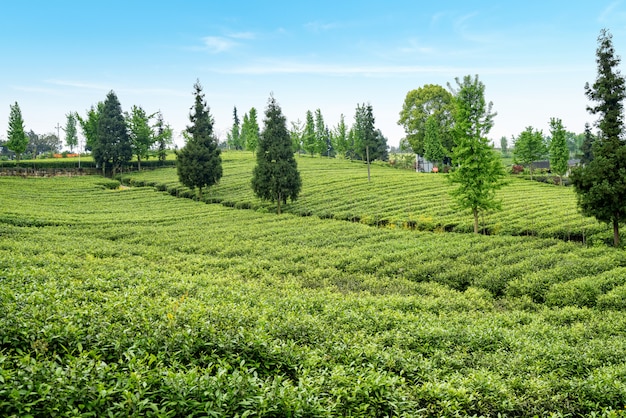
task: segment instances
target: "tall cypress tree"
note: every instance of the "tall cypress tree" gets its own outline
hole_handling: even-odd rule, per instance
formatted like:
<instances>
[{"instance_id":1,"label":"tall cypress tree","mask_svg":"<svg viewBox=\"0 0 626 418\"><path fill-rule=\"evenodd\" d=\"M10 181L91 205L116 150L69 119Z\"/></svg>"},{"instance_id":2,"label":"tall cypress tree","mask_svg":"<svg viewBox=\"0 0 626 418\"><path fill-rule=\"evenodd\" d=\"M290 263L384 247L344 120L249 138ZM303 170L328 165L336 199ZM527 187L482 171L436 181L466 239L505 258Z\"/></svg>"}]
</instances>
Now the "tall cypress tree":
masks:
<instances>
[{"instance_id":1,"label":"tall cypress tree","mask_svg":"<svg viewBox=\"0 0 626 418\"><path fill-rule=\"evenodd\" d=\"M177 153L177 171L180 182L191 189L198 188L198 198L202 198L202 189L216 184L222 178L221 152L218 146L218 142L213 132L213 121L208 106L204 100L204 96L199 80L194 85L195 102L189 116L191 125L187 127L185 134L187 141L186 145Z\"/></svg>"},{"instance_id":2,"label":"tall cypress tree","mask_svg":"<svg viewBox=\"0 0 626 418\"><path fill-rule=\"evenodd\" d=\"M624 129L623 122L624 101L626 89L626 82L618 68L621 59L615 55L611 34L604 28L598 38L598 47L596 51L596 58L598 73L595 82L591 87L588 82L585 86L585 94L595 104L586 108L590 113L599 116L597 123L599 134L592 145L593 159L584 166L579 167L573 171L571 179L577 193L578 205L585 215L595 217L598 221L613 225L613 246L619 246L619 226L626 218L626 147L622 138Z\"/></svg>"},{"instance_id":3,"label":"tall cypress tree","mask_svg":"<svg viewBox=\"0 0 626 418\"><path fill-rule=\"evenodd\" d=\"M286 123L286 119L283 115L280 107L273 96L270 96L265 113L264 127L259 139L258 150L256 158L257 162L253 172L252 187L254 192L259 198L277 203L277 213L281 214L281 202L286 204L287 199L296 200L301 189L301 181L293 151L291 138Z\"/></svg>"},{"instance_id":4,"label":"tall cypress tree","mask_svg":"<svg viewBox=\"0 0 626 418\"><path fill-rule=\"evenodd\" d=\"M95 142L92 146L93 159L102 167L104 173L107 173L108 164L111 166L113 177L123 164L131 160L132 156L132 148L124 116L122 112L120 103L114 92L110 91L107 96L97 120L97 133Z\"/></svg>"},{"instance_id":5,"label":"tall cypress tree","mask_svg":"<svg viewBox=\"0 0 626 418\"><path fill-rule=\"evenodd\" d=\"M7 141L5 146L16 154L17 163L19 164L21 154L25 152L29 141L29 139L24 130L24 123L19 105L16 101L15 104L10 106L9 127L7 133Z\"/></svg>"}]
</instances>

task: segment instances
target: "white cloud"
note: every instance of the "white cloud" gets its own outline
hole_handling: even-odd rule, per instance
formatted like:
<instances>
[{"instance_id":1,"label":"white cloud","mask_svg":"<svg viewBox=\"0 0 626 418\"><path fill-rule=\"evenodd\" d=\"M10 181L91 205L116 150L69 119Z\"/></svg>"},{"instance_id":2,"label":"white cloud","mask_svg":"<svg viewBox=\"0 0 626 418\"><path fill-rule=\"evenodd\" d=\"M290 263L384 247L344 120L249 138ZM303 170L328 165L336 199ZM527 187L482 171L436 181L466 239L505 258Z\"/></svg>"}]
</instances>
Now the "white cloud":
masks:
<instances>
[{"instance_id":1,"label":"white cloud","mask_svg":"<svg viewBox=\"0 0 626 418\"><path fill-rule=\"evenodd\" d=\"M609 18L613 16L616 8L621 4L621 1L615 1L611 3L606 7L606 8L602 10L597 20L601 23L606 23L609 19Z\"/></svg>"},{"instance_id":2,"label":"white cloud","mask_svg":"<svg viewBox=\"0 0 626 418\"><path fill-rule=\"evenodd\" d=\"M227 51L238 45L239 44L232 39L227 37L213 36L210 36L203 38L204 45L210 52L215 53L219 53Z\"/></svg>"},{"instance_id":3,"label":"white cloud","mask_svg":"<svg viewBox=\"0 0 626 418\"><path fill-rule=\"evenodd\" d=\"M255 34L251 32L235 32L237 33L232 33L227 36L234 39L240 39L251 40L256 38Z\"/></svg>"}]
</instances>

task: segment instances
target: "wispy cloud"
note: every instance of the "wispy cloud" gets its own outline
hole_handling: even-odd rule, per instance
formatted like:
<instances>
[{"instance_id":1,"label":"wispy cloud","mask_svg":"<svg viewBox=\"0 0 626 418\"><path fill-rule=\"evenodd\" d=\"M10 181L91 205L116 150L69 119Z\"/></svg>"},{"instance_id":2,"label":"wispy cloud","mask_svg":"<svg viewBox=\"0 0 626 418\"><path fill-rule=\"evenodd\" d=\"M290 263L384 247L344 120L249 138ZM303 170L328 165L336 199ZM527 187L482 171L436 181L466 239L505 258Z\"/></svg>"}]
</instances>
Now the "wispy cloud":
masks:
<instances>
[{"instance_id":1,"label":"wispy cloud","mask_svg":"<svg viewBox=\"0 0 626 418\"><path fill-rule=\"evenodd\" d=\"M218 36L209 36L202 39L204 44L204 45L209 52L214 53L219 53L227 51L238 45L238 43L231 38Z\"/></svg>"},{"instance_id":2,"label":"wispy cloud","mask_svg":"<svg viewBox=\"0 0 626 418\"><path fill-rule=\"evenodd\" d=\"M237 33L232 33L228 35L229 38L236 39L251 40L256 39L256 34L255 34L251 32L235 32Z\"/></svg>"},{"instance_id":3,"label":"wispy cloud","mask_svg":"<svg viewBox=\"0 0 626 418\"><path fill-rule=\"evenodd\" d=\"M304 25L305 29L316 33L323 32L338 28L340 24L336 22L323 22L316 21L312 22L309 22Z\"/></svg>"},{"instance_id":4,"label":"wispy cloud","mask_svg":"<svg viewBox=\"0 0 626 418\"><path fill-rule=\"evenodd\" d=\"M608 6L603 9L598 17L598 21L601 23L606 23L609 19L609 18L613 16L616 8L623 2L620 1L615 1L611 3Z\"/></svg>"},{"instance_id":5,"label":"wispy cloud","mask_svg":"<svg viewBox=\"0 0 626 418\"><path fill-rule=\"evenodd\" d=\"M52 95L59 95L62 93L55 89L33 86L13 85L10 87L14 90L30 93L34 93Z\"/></svg>"},{"instance_id":6,"label":"wispy cloud","mask_svg":"<svg viewBox=\"0 0 626 418\"><path fill-rule=\"evenodd\" d=\"M115 91L119 93L124 93L148 95L167 96L186 97L189 95L179 90L159 88L147 88L125 87L123 86L114 88ZM65 80L51 79L46 81L46 83L61 87L65 87L82 90L89 90L107 92L112 89L111 85L105 85L73 80Z\"/></svg>"},{"instance_id":7,"label":"wispy cloud","mask_svg":"<svg viewBox=\"0 0 626 418\"><path fill-rule=\"evenodd\" d=\"M398 51L403 54L432 54L436 50L432 47L426 46L416 39L410 39L407 45L399 47Z\"/></svg>"},{"instance_id":8,"label":"wispy cloud","mask_svg":"<svg viewBox=\"0 0 626 418\"><path fill-rule=\"evenodd\" d=\"M55 79L46 80L47 83L58 86L69 87L80 89L93 90L104 91L108 91L111 89L110 86L106 86L98 84L82 82L82 81L63 80Z\"/></svg>"}]
</instances>

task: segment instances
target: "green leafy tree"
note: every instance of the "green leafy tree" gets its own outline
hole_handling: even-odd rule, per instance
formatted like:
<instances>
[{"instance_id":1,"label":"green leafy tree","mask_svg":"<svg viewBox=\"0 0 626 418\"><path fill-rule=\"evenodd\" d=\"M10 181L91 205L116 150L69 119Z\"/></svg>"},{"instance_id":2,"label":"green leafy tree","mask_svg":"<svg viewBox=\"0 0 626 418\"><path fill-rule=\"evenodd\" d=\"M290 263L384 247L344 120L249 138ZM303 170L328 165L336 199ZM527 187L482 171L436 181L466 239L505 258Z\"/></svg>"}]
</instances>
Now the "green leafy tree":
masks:
<instances>
[{"instance_id":1,"label":"green leafy tree","mask_svg":"<svg viewBox=\"0 0 626 418\"><path fill-rule=\"evenodd\" d=\"M103 171L106 175L108 166L110 166L113 177L120 168L132 159L132 145L129 137L125 118L122 112L120 103L114 92L110 90L105 101L101 112L99 113L97 127L97 137L92 150L93 157L97 164L102 167Z\"/></svg>"},{"instance_id":2,"label":"green leafy tree","mask_svg":"<svg viewBox=\"0 0 626 418\"><path fill-rule=\"evenodd\" d=\"M533 128L529 126L521 133L515 141L513 153L515 162L523 165L529 167L530 174L530 178L533 179L533 162L540 160L546 156L547 149L542 131Z\"/></svg>"},{"instance_id":3,"label":"green leafy tree","mask_svg":"<svg viewBox=\"0 0 626 418\"><path fill-rule=\"evenodd\" d=\"M398 124L404 127L406 134L406 138L411 145L414 152L423 156L425 151L424 146L426 131L426 123L431 116L437 123L440 141L445 149L447 154L450 155L454 144L454 139L452 133L452 129L454 121L452 113L453 107L453 99L452 94L440 85L427 84L415 90L412 90L407 93L399 119Z\"/></svg>"},{"instance_id":4,"label":"green leafy tree","mask_svg":"<svg viewBox=\"0 0 626 418\"><path fill-rule=\"evenodd\" d=\"M315 123L312 111L307 110L303 135L302 142L303 140L303 147L305 151L309 155L313 156L316 150L316 146Z\"/></svg>"},{"instance_id":5,"label":"green leafy tree","mask_svg":"<svg viewBox=\"0 0 626 418\"><path fill-rule=\"evenodd\" d=\"M74 148L78 145L77 126L77 120L75 112L71 112L66 115L66 124L64 129L65 133L65 143L69 148L72 153Z\"/></svg>"},{"instance_id":6,"label":"green leafy tree","mask_svg":"<svg viewBox=\"0 0 626 418\"><path fill-rule=\"evenodd\" d=\"M142 107L134 105L132 105L131 112L126 114L126 121L132 148L134 155L136 155L138 164L138 169L141 170L141 162L142 158L148 158L149 154L149 151L156 141L156 136L153 131L150 121L154 115L148 115Z\"/></svg>"},{"instance_id":7,"label":"green leafy tree","mask_svg":"<svg viewBox=\"0 0 626 418\"><path fill-rule=\"evenodd\" d=\"M185 135L187 139L185 146L177 152L177 170L179 181L184 185L192 189L198 188L197 197L201 200L203 188L212 186L218 183L223 174L222 167L221 152L219 148L217 139L214 135L213 128L214 122L208 106L205 101L201 84L198 80L194 85L194 105L189 116L191 125L186 128Z\"/></svg>"},{"instance_id":8,"label":"green leafy tree","mask_svg":"<svg viewBox=\"0 0 626 418\"><path fill-rule=\"evenodd\" d=\"M424 147L424 157L425 159L434 163L441 163L446 155L446 151L441 143L439 126L437 121L434 116L430 115L427 119L425 126Z\"/></svg>"},{"instance_id":9,"label":"green leafy tree","mask_svg":"<svg viewBox=\"0 0 626 418\"><path fill-rule=\"evenodd\" d=\"M156 115L156 122L154 127L155 133L155 137L157 148L157 157L160 162L164 162L167 157L167 149L172 143L173 132L171 127L164 122L162 112L158 111Z\"/></svg>"},{"instance_id":10,"label":"green leafy tree","mask_svg":"<svg viewBox=\"0 0 626 418\"><path fill-rule=\"evenodd\" d=\"M583 213L588 216L594 216L598 221L613 225L613 246L618 246L620 241L619 227L626 217L626 146L623 140L624 130L623 114L626 83L618 68L621 59L615 53L612 41L612 35L604 28L598 39L598 47L596 51L596 59L598 71L596 80L592 86L587 83L585 87L586 97L595 104L587 108L590 113L599 116L598 122L599 134L593 144L593 159L585 165L573 170L571 179L576 191L578 204Z\"/></svg>"},{"instance_id":11,"label":"green leafy tree","mask_svg":"<svg viewBox=\"0 0 626 418\"><path fill-rule=\"evenodd\" d=\"M233 124L231 128L230 132L227 133L227 143L229 147L233 149L240 150L244 149L244 145L241 140L242 138L240 126L240 122L239 118L237 114L237 109L238 108L234 107L233 112Z\"/></svg>"},{"instance_id":12,"label":"green leafy tree","mask_svg":"<svg viewBox=\"0 0 626 418\"><path fill-rule=\"evenodd\" d=\"M292 141L293 150L300 155L303 148L302 147L303 125L299 118L298 120L291 122L290 136Z\"/></svg>"},{"instance_id":13,"label":"green leafy tree","mask_svg":"<svg viewBox=\"0 0 626 418\"><path fill-rule=\"evenodd\" d=\"M9 124L7 134L7 139L5 146L16 154L17 163L19 164L21 156L26 150L28 143L28 137L25 132L24 123L19 105L16 101L15 104L10 106Z\"/></svg>"},{"instance_id":14,"label":"green leafy tree","mask_svg":"<svg viewBox=\"0 0 626 418\"><path fill-rule=\"evenodd\" d=\"M318 108L315 112L314 130L315 134L315 153L320 154L320 156L325 155L328 150L328 131L324 121L324 119L320 109Z\"/></svg>"},{"instance_id":15,"label":"green leafy tree","mask_svg":"<svg viewBox=\"0 0 626 418\"><path fill-rule=\"evenodd\" d=\"M36 134L31 130L25 134L28 136L28 144L25 153L31 154L35 158L38 154L43 153L50 152L55 153L59 151L62 145L59 139L56 134L52 133L44 134Z\"/></svg>"},{"instance_id":16,"label":"green leafy tree","mask_svg":"<svg viewBox=\"0 0 626 418\"><path fill-rule=\"evenodd\" d=\"M453 154L453 164L457 166L448 179L458 187L451 192L461 209L471 209L474 219L474 232L479 233L479 216L483 211L500 209L501 205L495 197L496 191L502 186L505 173L500 156L496 154L489 142L487 135L493 125L493 119L496 114L492 112L492 102L486 103L484 96L485 85L476 77L465 76L462 82L456 77L457 89L449 87L454 93L455 115L454 136L456 145Z\"/></svg>"},{"instance_id":17,"label":"green leafy tree","mask_svg":"<svg viewBox=\"0 0 626 418\"><path fill-rule=\"evenodd\" d=\"M379 142L380 138L375 128L375 120L372 105L368 104L357 104L355 115L355 122L353 127L354 135L355 150L360 159L367 162L368 178L369 182L371 178L370 173L370 162L381 157L380 152L380 146Z\"/></svg>"},{"instance_id":18,"label":"green leafy tree","mask_svg":"<svg viewBox=\"0 0 626 418\"><path fill-rule=\"evenodd\" d=\"M507 156L509 151L508 148L508 141L506 137L507 136L502 136L500 140L500 142L501 154L506 157Z\"/></svg>"},{"instance_id":19,"label":"green leafy tree","mask_svg":"<svg viewBox=\"0 0 626 418\"><path fill-rule=\"evenodd\" d=\"M552 139L550 143L550 147L549 151L550 155L550 163L551 171L559 176L560 183L562 184L562 176L568 171L569 151L567 147L566 132L562 124L561 119L555 118L551 118L550 123L550 131Z\"/></svg>"},{"instance_id":20,"label":"green leafy tree","mask_svg":"<svg viewBox=\"0 0 626 418\"><path fill-rule=\"evenodd\" d=\"M245 133L245 147L248 151L252 151L254 153L257 149L259 141L260 131L257 119L257 112L256 108L252 107L248 113L247 124L244 118L244 123L243 130Z\"/></svg>"},{"instance_id":21,"label":"green leafy tree","mask_svg":"<svg viewBox=\"0 0 626 418\"><path fill-rule=\"evenodd\" d=\"M256 158L257 162L253 172L252 185L253 191L259 198L277 203L277 213L281 214L281 203L287 204L287 199L296 200L301 190L301 179L294 156L291 137L286 125L286 119L283 115L280 107L273 96L270 96L265 112L264 127L261 134Z\"/></svg>"},{"instance_id":22,"label":"green leafy tree","mask_svg":"<svg viewBox=\"0 0 626 418\"><path fill-rule=\"evenodd\" d=\"M340 119L338 123L334 128L331 134L333 139L334 147L337 153L342 156L346 156L349 146L348 133L348 129L345 122L345 118L343 114L340 114Z\"/></svg>"},{"instance_id":23,"label":"green leafy tree","mask_svg":"<svg viewBox=\"0 0 626 418\"><path fill-rule=\"evenodd\" d=\"M80 115L76 114L78 120L84 135L86 139L85 148L86 151L93 151L93 145L97 142L98 138L97 127L98 129L98 121L99 117L103 110L104 106L104 102L99 102L95 107L93 106L89 109L85 118L82 118Z\"/></svg>"}]
</instances>

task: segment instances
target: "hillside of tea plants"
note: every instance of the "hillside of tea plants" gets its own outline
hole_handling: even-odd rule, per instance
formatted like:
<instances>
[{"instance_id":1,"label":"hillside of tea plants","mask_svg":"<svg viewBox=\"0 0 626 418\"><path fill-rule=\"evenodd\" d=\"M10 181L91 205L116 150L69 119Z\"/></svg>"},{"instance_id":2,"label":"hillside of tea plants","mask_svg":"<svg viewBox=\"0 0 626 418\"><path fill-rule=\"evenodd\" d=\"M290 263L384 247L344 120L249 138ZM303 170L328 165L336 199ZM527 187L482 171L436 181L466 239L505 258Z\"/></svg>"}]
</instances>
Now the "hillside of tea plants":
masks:
<instances>
[{"instance_id":1,"label":"hillside of tea plants","mask_svg":"<svg viewBox=\"0 0 626 418\"><path fill-rule=\"evenodd\" d=\"M362 162L302 156L297 160L303 183L301 195L298 200L285 206L283 210L296 215L354 221L371 225L379 225L428 231L473 232L473 219L469 211L458 211L448 193L451 187L444 174L420 173L397 169L382 165L372 165L372 182L367 182L367 168ZM504 210L485 215L481 220L483 231L489 234L535 236L587 242L610 240L611 235L606 226L591 218L583 217L577 209L575 194L573 188L535 182L510 175L507 185L497 193ZM274 206L255 197L249 184L255 161L251 153L239 152L224 152L224 175L219 185L213 187L203 198L207 202L221 203L226 206L264 211L275 211ZM123 182L134 185L149 185L177 196L190 197L196 194L179 183L175 167L134 173L123 178Z\"/></svg>"},{"instance_id":2,"label":"hillside of tea plants","mask_svg":"<svg viewBox=\"0 0 626 418\"><path fill-rule=\"evenodd\" d=\"M620 250L539 237L442 233L370 227L365 224L296 214L278 215L177 198L149 187L118 188L117 182L95 176L72 178L0 178L0 417L68 416L284 416L299 417L364 416L624 416L626 392L626 255ZM232 166L225 165L225 178L220 187L228 190L237 181ZM328 209L309 195L312 212ZM314 182L312 169L305 176L304 193ZM387 172L374 168L374 185ZM334 171L348 170L349 163L340 163ZM242 187L237 202L248 199ZM389 169L389 178L405 176ZM356 207L367 209L365 197ZM164 176L164 171L145 174Z\"/></svg>"}]
</instances>

